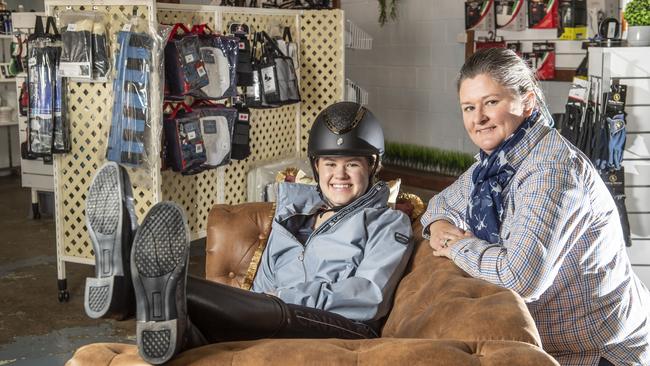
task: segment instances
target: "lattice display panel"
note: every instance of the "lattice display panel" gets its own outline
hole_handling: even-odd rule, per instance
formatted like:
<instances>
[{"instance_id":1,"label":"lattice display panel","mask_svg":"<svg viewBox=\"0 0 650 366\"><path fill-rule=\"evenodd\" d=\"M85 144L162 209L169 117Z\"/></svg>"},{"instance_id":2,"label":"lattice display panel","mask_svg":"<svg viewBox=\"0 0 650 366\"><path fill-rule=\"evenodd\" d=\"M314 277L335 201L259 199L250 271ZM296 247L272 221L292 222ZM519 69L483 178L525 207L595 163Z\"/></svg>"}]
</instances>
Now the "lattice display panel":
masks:
<instances>
[{"instance_id":1,"label":"lattice display panel","mask_svg":"<svg viewBox=\"0 0 650 366\"><path fill-rule=\"evenodd\" d=\"M246 202L246 194L247 188L246 181L251 165L257 162L288 156L296 153L296 121L300 109L299 105L295 104L278 108L268 109L251 109L251 156L242 161L234 162L225 169L225 198L224 203L235 204ZM289 26L294 41L301 39L296 24L298 12L292 11L293 15L265 14L240 12L224 10L222 17L222 31L227 32L228 25L233 22L247 24L254 31L264 31L268 33L277 26Z\"/></svg>"},{"instance_id":2,"label":"lattice display panel","mask_svg":"<svg viewBox=\"0 0 650 366\"><path fill-rule=\"evenodd\" d=\"M343 98L343 20L341 11L309 11L297 18L297 11L289 11L285 14L251 14L231 8L221 8L220 12L161 9L157 14L161 23L182 22L188 24L206 23L224 28L231 22L245 22L257 30L267 30L278 25L290 27L292 35L301 48L301 87L303 103L271 109L251 111L251 156L243 161L234 161L226 167L187 177L171 172L159 173L157 160L151 170L128 169L133 185L137 213L140 220L160 198L177 202L186 210L193 239L205 235L208 212L215 203L238 204L246 201L246 176L251 166L260 162L296 154L296 142L299 136L302 152L306 151L306 137L316 115L325 106ZM112 100L112 83L82 83L69 81L68 85L67 104L72 140L72 153L55 157L55 173L57 213L57 241L62 255L83 258L92 258L92 249L85 227L85 197L95 171L103 164L110 123ZM144 26L148 24L150 7L139 5L94 5L91 9L107 12L109 21L108 30L112 35L128 22L134 12ZM51 7L50 14L65 10L84 10L84 6ZM108 38L114 56L116 47L115 37ZM159 144L152 144L152 156L158 156ZM223 202L218 202L219 189L223 190ZM215 14L221 14L221 19L214 19ZM297 19L302 23L298 30ZM223 182L218 182L218 177L223 177Z\"/></svg>"},{"instance_id":3,"label":"lattice display panel","mask_svg":"<svg viewBox=\"0 0 650 366\"><path fill-rule=\"evenodd\" d=\"M164 200L172 200L178 203L185 209L188 219L192 238L199 238L205 235L208 214L212 206L218 202L218 189L224 190L224 202L233 204L246 202L246 179L250 164L256 161L277 158L296 153L296 120L299 115L299 105L293 105L280 108L261 110L251 110L251 156L243 161L234 161L223 169L223 182L218 181L220 175L217 170L210 170L194 176L183 176L173 172L162 172L162 196ZM231 21L244 22L258 30L265 29L278 24L291 27L293 36L297 37L296 28L296 15L280 15L235 13L225 12L221 19L224 29ZM183 22L188 25L200 23L215 24L212 11L186 11L174 9L159 9L157 13L160 22L165 23Z\"/></svg>"},{"instance_id":4,"label":"lattice display panel","mask_svg":"<svg viewBox=\"0 0 650 366\"><path fill-rule=\"evenodd\" d=\"M203 237L205 233L208 214L211 207L217 203L218 182L216 169L191 176L184 176L171 171L162 172L161 189L163 200L175 201L185 210L192 239ZM158 8L157 13L158 22L162 24L169 24L182 23L190 27L196 24L208 24L212 29L216 29L215 16L216 12L211 10L202 11L190 9L170 9Z\"/></svg>"},{"instance_id":5,"label":"lattice display panel","mask_svg":"<svg viewBox=\"0 0 650 366\"><path fill-rule=\"evenodd\" d=\"M296 28L296 16L300 13L296 11L287 11L287 13L294 13L290 15L286 15L272 14L274 15L255 13L250 13L234 11L229 11L228 8L222 8L222 32L227 33L229 24L234 22L237 23L246 23L251 29L251 31L265 31L273 36L272 29L278 26L284 27L286 26L290 27L291 34L295 43L300 37L298 30Z\"/></svg>"},{"instance_id":6,"label":"lattice display panel","mask_svg":"<svg viewBox=\"0 0 650 366\"><path fill-rule=\"evenodd\" d=\"M207 219L210 208L217 203L217 193L218 187L217 170L211 170L190 176L185 176L169 170L162 172L162 199L176 202L185 210L192 239L197 239L205 235Z\"/></svg>"},{"instance_id":7,"label":"lattice display panel","mask_svg":"<svg viewBox=\"0 0 650 366\"><path fill-rule=\"evenodd\" d=\"M82 258L92 258L92 246L88 237L85 225L85 201L89 186L96 171L105 161L106 143L110 126L112 100L112 83L93 83L68 81L67 86L68 92L66 96L67 114L71 132L72 152L62 155L55 155L55 186L57 225L57 241L63 255ZM57 15L60 11L71 10L94 10L104 12L108 15L108 32L115 33L127 23L134 12L145 26L148 21L150 8L140 5L104 6L55 6L50 9L50 14ZM133 189L136 209L140 220L156 200L157 180L152 172L141 169L128 169L133 182L141 182ZM109 37L111 49L116 50L115 37Z\"/></svg>"},{"instance_id":8,"label":"lattice display panel","mask_svg":"<svg viewBox=\"0 0 650 366\"><path fill-rule=\"evenodd\" d=\"M296 118L299 111L299 105L296 104L272 109L251 109L251 156L242 161L235 162L225 168L225 203L230 204L242 203L247 201L247 174L252 164L263 161L276 159L296 154Z\"/></svg>"},{"instance_id":9,"label":"lattice display panel","mask_svg":"<svg viewBox=\"0 0 650 366\"><path fill-rule=\"evenodd\" d=\"M160 24L171 24L182 23L189 26L200 24L208 24L212 29L216 29L215 16L215 11L210 11L208 10L204 11L177 9L159 9L157 11L157 19Z\"/></svg>"},{"instance_id":10,"label":"lattice display panel","mask_svg":"<svg viewBox=\"0 0 650 366\"><path fill-rule=\"evenodd\" d=\"M300 132L300 152L302 156L306 156L309 131L318 113L327 106L335 102L342 101L344 97L344 33L343 12L339 10L320 11L305 11L301 16L301 36L300 40L301 62L301 94L302 98Z\"/></svg>"}]
</instances>

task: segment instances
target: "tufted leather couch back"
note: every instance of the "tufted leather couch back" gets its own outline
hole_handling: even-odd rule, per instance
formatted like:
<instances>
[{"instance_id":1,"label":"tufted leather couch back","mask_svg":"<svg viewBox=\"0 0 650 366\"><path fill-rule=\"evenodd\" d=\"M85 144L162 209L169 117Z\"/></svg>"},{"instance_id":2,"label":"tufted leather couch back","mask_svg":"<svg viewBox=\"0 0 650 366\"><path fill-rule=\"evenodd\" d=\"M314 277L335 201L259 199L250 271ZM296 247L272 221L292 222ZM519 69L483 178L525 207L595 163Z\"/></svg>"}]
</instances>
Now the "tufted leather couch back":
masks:
<instances>
[{"instance_id":1,"label":"tufted leather couch back","mask_svg":"<svg viewBox=\"0 0 650 366\"><path fill-rule=\"evenodd\" d=\"M251 261L260 244L266 241L269 233L273 214L273 203L246 203L238 205L215 205L209 214L206 247L206 279L236 287L243 287Z\"/></svg>"}]
</instances>

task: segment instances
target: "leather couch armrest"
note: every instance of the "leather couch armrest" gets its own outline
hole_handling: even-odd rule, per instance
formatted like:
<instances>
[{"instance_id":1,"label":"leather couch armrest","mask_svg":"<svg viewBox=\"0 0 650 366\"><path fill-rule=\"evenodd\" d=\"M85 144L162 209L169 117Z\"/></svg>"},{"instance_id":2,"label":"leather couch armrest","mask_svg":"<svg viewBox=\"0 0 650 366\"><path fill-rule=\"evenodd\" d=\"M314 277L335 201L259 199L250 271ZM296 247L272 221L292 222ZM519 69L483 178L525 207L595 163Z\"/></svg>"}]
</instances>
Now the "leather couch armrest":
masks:
<instances>
[{"instance_id":1,"label":"leather couch armrest","mask_svg":"<svg viewBox=\"0 0 650 366\"><path fill-rule=\"evenodd\" d=\"M427 241L421 237L422 228L418 221L413 225L416 247L404 277L398 286L395 295L393 308L383 328L382 336L389 337L444 339L453 339L467 341L502 340L520 341L540 346L541 342L536 326L523 300L513 291L470 276L460 269L449 259L442 257L434 257Z\"/></svg>"},{"instance_id":2,"label":"leather couch armrest","mask_svg":"<svg viewBox=\"0 0 650 366\"><path fill-rule=\"evenodd\" d=\"M273 208L273 203L246 203L237 205L216 205L211 209L208 219L206 249L206 279L237 287L244 288L251 261L260 245L266 242L272 220Z\"/></svg>"}]
</instances>

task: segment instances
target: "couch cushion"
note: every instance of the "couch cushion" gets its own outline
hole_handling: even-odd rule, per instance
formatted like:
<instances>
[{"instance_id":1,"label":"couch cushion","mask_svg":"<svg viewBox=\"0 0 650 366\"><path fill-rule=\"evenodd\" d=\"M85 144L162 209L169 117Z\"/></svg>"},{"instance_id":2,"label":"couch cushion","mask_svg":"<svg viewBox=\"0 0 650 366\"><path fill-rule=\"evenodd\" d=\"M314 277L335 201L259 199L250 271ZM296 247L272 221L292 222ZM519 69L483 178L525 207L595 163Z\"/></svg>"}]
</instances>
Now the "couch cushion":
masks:
<instances>
[{"instance_id":1,"label":"couch cushion","mask_svg":"<svg viewBox=\"0 0 650 366\"><path fill-rule=\"evenodd\" d=\"M226 284L235 287L243 287L246 281L249 265L257 249L261 243L265 243L272 220L273 203L247 203L238 205L216 205L211 209L208 219L206 249L206 279ZM236 243L232 242L236 237Z\"/></svg>"},{"instance_id":2,"label":"couch cushion","mask_svg":"<svg viewBox=\"0 0 650 366\"><path fill-rule=\"evenodd\" d=\"M407 269L407 274L399 284L395 294L394 304L382 332L382 337L449 339L468 341L499 340L512 340L541 345L539 334L524 302L517 294L512 291L469 276L448 259L443 257L434 257L427 241L420 236L422 229L419 223L414 226L413 231L416 235L417 246Z\"/></svg>"},{"instance_id":3,"label":"couch cushion","mask_svg":"<svg viewBox=\"0 0 650 366\"><path fill-rule=\"evenodd\" d=\"M392 339L353 340L326 339L322 340L308 339L267 339L258 341L230 342L210 345L190 350L180 354L166 365L187 365L195 366L212 365L240 365L244 366L267 365L310 365L314 364L333 365L455 365L484 365L555 366L560 365L548 355L536 347L526 343L511 341L488 341L466 342L448 340ZM66 366L96 365L101 366L146 365L137 354L137 346L107 343L97 343L80 348Z\"/></svg>"}]
</instances>

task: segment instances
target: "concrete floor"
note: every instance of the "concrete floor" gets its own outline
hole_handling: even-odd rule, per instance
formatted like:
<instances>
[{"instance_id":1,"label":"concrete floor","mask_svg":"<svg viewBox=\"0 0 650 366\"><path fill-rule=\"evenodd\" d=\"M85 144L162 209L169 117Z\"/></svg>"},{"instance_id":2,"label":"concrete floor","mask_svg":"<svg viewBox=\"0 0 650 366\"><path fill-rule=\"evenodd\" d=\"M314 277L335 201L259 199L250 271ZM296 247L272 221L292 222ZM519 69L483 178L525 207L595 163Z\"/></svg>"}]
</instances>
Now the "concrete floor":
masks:
<instances>
[{"instance_id":1,"label":"concrete floor","mask_svg":"<svg viewBox=\"0 0 650 366\"><path fill-rule=\"evenodd\" d=\"M30 190L20 187L20 176L0 177L0 295L0 366L9 365L63 365L79 346L96 342L118 342L135 343L135 321L96 320L86 317L83 307L84 278L94 275L94 266L66 263L66 273L70 300L66 303L59 303L58 298L55 235L55 225L53 217L44 216L39 220L31 220ZM204 273L204 243L200 241L192 244L190 272L199 275Z\"/></svg>"}]
</instances>

